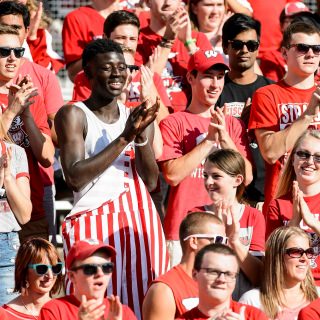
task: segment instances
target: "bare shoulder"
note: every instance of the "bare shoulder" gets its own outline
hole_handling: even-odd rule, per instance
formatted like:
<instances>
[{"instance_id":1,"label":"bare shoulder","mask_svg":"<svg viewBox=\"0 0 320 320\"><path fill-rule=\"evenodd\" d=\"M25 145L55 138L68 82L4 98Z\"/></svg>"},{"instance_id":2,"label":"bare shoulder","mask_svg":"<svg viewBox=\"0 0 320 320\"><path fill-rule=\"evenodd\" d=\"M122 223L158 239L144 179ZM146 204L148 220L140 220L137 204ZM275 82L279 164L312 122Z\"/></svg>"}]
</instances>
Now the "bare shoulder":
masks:
<instances>
[{"instance_id":1,"label":"bare shoulder","mask_svg":"<svg viewBox=\"0 0 320 320\"><path fill-rule=\"evenodd\" d=\"M77 121L85 118L85 115L83 111L78 107L73 104L66 104L60 108L56 115L56 118L60 119L61 118L65 120L72 120L76 119Z\"/></svg>"}]
</instances>

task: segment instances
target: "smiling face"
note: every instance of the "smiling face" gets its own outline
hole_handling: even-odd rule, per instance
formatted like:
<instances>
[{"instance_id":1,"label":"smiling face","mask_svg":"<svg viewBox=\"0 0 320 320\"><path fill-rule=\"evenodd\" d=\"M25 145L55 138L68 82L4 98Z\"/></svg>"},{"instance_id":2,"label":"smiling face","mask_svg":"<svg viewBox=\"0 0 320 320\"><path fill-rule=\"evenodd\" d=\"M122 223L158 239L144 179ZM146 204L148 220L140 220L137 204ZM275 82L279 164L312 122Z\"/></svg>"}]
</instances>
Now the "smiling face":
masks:
<instances>
[{"instance_id":1,"label":"smiling face","mask_svg":"<svg viewBox=\"0 0 320 320\"><path fill-rule=\"evenodd\" d=\"M138 43L139 31L137 27L133 25L129 24L124 24L116 27L110 34L110 39L131 49L133 51L131 52L136 52L137 47Z\"/></svg>"},{"instance_id":2,"label":"smiling face","mask_svg":"<svg viewBox=\"0 0 320 320\"><path fill-rule=\"evenodd\" d=\"M300 186L306 186L310 185L319 184L320 186L320 163L315 162L313 156L308 159L302 159L296 154L294 154L293 161L294 170L295 172L297 181ZM307 152L312 155L314 154L320 156L320 140L310 135L308 135L303 139L298 147L297 146L296 152L303 151Z\"/></svg>"},{"instance_id":3,"label":"smiling face","mask_svg":"<svg viewBox=\"0 0 320 320\"><path fill-rule=\"evenodd\" d=\"M85 295L89 301L89 299L103 299L104 295L112 274L104 274L101 268L99 266L97 269L97 273L92 275L88 275L84 274L83 269L79 269L76 271L70 271L69 275L75 289L75 295L78 300L81 301L81 296ZM74 263L73 268L85 264L103 264L109 262L111 260L105 252L100 252L98 251L91 256L83 260L79 260Z\"/></svg>"},{"instance_id":4,"label":"smiling face","mask_svg":"<svg viewBox=\"0 0 320 320\"><path fill-rule=\"evenodd\" d=\"M283 54L285 59L287 63L289 72L297 75L303 77L308 76L314 73L317 69L319 65L320 59L320 55L315 55L313 51L309 50L306 54L299 52L295 46L290 48L283 48ZM318 33L311 34L307 34L298 32L300 33L294 33L290 42L290 45L299 44L320 45L320 37Z\"/></svg>"},{"instance_id":5,"label":"smiling face","mask_svg":"<svg viewBox=\"0 0 320 320\"><path fill-rule=\"evenodd\" d=\"M20 58L16 58L13 51L11 51L10 55L7 57L2 57L0 54L0 81L7 82L14 78L15 78L16 75L18 71L20 64ZM20 43L19 38L17 35L12 35L6 34L4 35L0 35L0 47L8 47L12 48L16 47L20 47Z\"/></svg>"},{"instance_id":6,"label":"smiling face","mask_svg":"<svg viewBox=\"0 0 320 320\"><path fill-rule=\"evenodd\" d=\"M203 0L192 6L192 11L197 17L199 27L199 31L204 32L209 32L214 31L219 28L224 16L226 9L224 2L224 0Z\"/></svg>"},{"instance_id":7,"label":"smiling face","mask_svg":"<svg viewBox=\"0 0 320 320\"><path fill-rule=\"evenodd\" d=\"M285 267L285 273L284 280L287 285L294 285L304 280L306 277L310 264L310 258L309 260L304 253L300 258L292 258L286 253L284 257ZM310 247L309 239L307 237L303 237L298 235L292 235L288 240L286 245L286 249L291 248L301 248L305 250Z\"/></svg>"}]
</instances>

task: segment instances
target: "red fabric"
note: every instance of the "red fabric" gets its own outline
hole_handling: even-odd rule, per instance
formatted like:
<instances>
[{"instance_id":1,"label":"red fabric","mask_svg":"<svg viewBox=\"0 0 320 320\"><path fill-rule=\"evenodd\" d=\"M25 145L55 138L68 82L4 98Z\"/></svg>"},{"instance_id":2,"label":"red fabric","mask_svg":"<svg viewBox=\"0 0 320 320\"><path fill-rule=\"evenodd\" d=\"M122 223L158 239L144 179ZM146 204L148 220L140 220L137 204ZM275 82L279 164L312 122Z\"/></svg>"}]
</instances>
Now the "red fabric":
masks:
<instances>
[{"instance_id":1,"label":"red fabric","mask_svg":"<svg viewBox=\"0 0 320 320\"><path fill-rule=\"evenodd\" d=\"M305 109L306 109L315 87L305 90L292 87L287 85L283 80L278 83L263 87L257 90L253 97L251 111L248 128L251 129L265 128L276 132L282 130L291 125L294 121L298 119ZM265 178L265 191L264 214L266 213L267 207L272 198L274 197L280 172L284 164L285 156L282 156L273 166L265 162L266 173ZM311 125L318 128L320 123L320 118L319 115Z\"/></svg>"},{"instance_id":2,"label":"red fabric","mask_svg":"<svg viewBox=\"0 0 320 320\"><path fill-rule=\"evenodd\" d=\"M261 58L260 65L261 70L264 76L268 78L277 82L283 79L283 78L286 73L286 69L287 67L286 62L283 57L280 51L278 50L271 50L273 51L268 51L264 53L263 57Z\"/></svg>"},{"instance_id":3,"label":"red fabric","mask_svg":"<svg viewBox=\"0 0 320 320\"><path fill-rule=\"evenodd\" d=\"M139 14L139 18L138 16L140 23L140 29L142 29L148 26L149 26L150 22L150 12L149 10L147 11L141 11Z\"/></svg>"},{"instance_id":4,"label":"red fabric","mask_svg":"<svg viewBox=\"0 0 320 320\"><path fill-rule=\"evenodd\" d=\"M41 310L39 320L78 320L78 314L80 303L73 295L68 295L61 298L51 300L44 305ZM122 319L129 320L136 320L136 317L128 306L124 305L122 307L123 312ZM104 303L106 307L104 315L104 319L108 317L109 309L110 305L108 299L104 299Z\"/></svg>"},{"instance_id":5,"label":"red fabric","mask_svg":"<svg viewBox=\"0 0 320 320\"><path fill-rule=\"evenodd\" d=\"M198 299L198 287L197 282L190 277L183 269L180 264L174 267L163 275L157 278L153 283L163 283L167 285L172 291L174 298L176 306L176 310L175 317L179 317L191 308L187 308L188 303L190 303L190 300Z\"/></svg>"},{"instance_id":6,"label":"red fabric","mask_svg":"<svg viewBox=\"0 0 320 320\"><path fill-rule=\"evenodd\" d=\"M311 320L320 319L320 297L312 302L307 306L300 310L298 317L298 320Z\"/></svg>"},{"instance_id":7,"label":"red fabric","mask_svg":"<svg viewBox=\"0 0 320 320\"><path fill-rule=\"evenodd\" d=\"M94 9L90 6L85 6L77 9L71 12L65 17L63 25L62 34L64 56L66 64L76 61L80 59L84 48L85 48L86 44L93 40L98 38L102 38L103 32L103 27L105 19Z\"/></svg>"},{"instance_id":8,"label":"red fabric","mask_svg":"<svg viewBox=\"0 0 320 320\"><path fill-rule=\"evenodd\" d=\"M85 71L80 71L76 76L74 82L74 86L73 93L72 102L83 101L89 98L91 93L91 89L89 81L84 72ZM136 102L140 101L140 95L141 85L140 81L141 77L141 73L139 72L130 84L129 96L127 101L132 102ZM165 106L171 107L171 103L168 96L166 91L162 83L161 78L158 73L154 73L153 81L156 88L161 99Z\"/></svg>"},{"instance_id":9,"label":"red fabric","mask_svg":"<svg viewBox=\"0 0 320 320\"><path fill-rule=\"evenodd\" d=\"M161 76L163 80L163 83L171 100L172 106L175 112L185 110L187 103L187 97L191 94L190 89L186 79L187 69L190 56L184 45L180 40L176 39L173 46L166 66ZM148 27L147 27L140 30L138 49L137 47L136 61L140 64L147 64L149 57L157 46L161 41L162 37L154 32ZM207 38L203 33L193 32L192 34L192 38L196 39L196 45L203 50L211 50L212 46Z\"/></svg>"},{"instance_id":10,"label":"red fabric","mask_svg":"<svg viewBox=\"0 0 320 320\"><path fill-rule=\"evenodd\" d=\"M272 200L269 205L266 218L266 239L272 231L281 226L287 225L289 221L292 217L293 210L292 197L291 195L288 195ZM310 210L315 216L320 221L320 194L317 195L309 197L304 197L305 200ZM311 265L311 269L317 285L320 285L320 256L318 256L315 261L312 258ZM310 233L312 241L314 246L318 246L320 242L320 238L314 231L304 224L303 219L300 224L300 228Z\"/></svg>"},{"instance_id":11,"label":"red fabric","mask_svg":"<svg viewBox=\"0 0 320 320\"><path fill-rule=\"evenodd\" d=\"M44 184L41 175L40 166L32 151L28 136L25 129L23 121L20 116L14 117L14 119L9 130L9 133L15 143L25 149L28 161L30 179L32 210L31 220L37 220L46 216L43 205ZM42 133L50 136L50 130L48 126L46 113L44 107L43 102L39 95L33 98L35 102L29 107L35 123L41 132ZM8 104L8 96L5 94L0 94L0 105L3 113L5 111Z\"/></svg>"},{"instance_id":12,"label":"red fabric","mask_svg":"<svg viewBox=\"0 0 320 320\"><path fill-rule=\"evenodd\" d=\"M242 306L245 306L245 320L266 320L268 319L266 315L260 310L252 306L242 304L231 300L230 307L231 310L236 313L239 313ZM210 317L203 314L198 308L199 307L195 307L181 316L180 318L176 318L181 320L183 319L188 320L202 320L211 319Z\"/></svg>"},{"instance_id":13,"label":"red fabric","mask_svg":"<svg viewBox=\"0 0 320 320\"><path fill-rule=\"evenodd\" d=\"M1 320L5 319L6 320L34 320L35 318L34 316L23 313L20 312L13 309L9 306L5 304L1 307L3 308L0 307L0 318ZM5 310L4 312L2 311L1 310Z\"/></svg>"},{"instance_id":14,"label":"red fabric","mask_svg":"<svg viewBox=\"0 0 320 320\"><path fill-rule=\"evenodd\" d=\"M240 229L239 234L240 240L244 246L249 246L249 250L252 251L265 252L265 231L266 227L265 224L265 220L263 214L258 210L249 206L245 206L244 211L240 219ZM206 206L201 206L190 210L190 212L199 211L207 211Z\"/></svg>"},{"instance_id":15,"label":"red fabric","mask_svg":"<svg viewBox=\"0 0 320 320\"><path fill-rule=\"evenodd\" d=\"M33 61L38 64L50 70L53 70L56 74L64 65L64 61L62 60L55 59L50 56L47 51L47 45L45 29L43 29L39 28L37 32L37 37L35 40L31 40L27 37L27 42L29 46Z\"/></svg>"},{"instance_id":16,"label":"red fabric","mask_svg":"<svg viewBox=\"0 0 320 320\"><path fill-rule=\"evenodd\" d=\"M158 161L164 161L178 158L188 153L205 138L208 128L210 122L210 118L205 118L187 111L182 111L170 115L160 122L160 128L164 144L163 149L163 154ZM179 226L189 209L198 206L210 203L210 199L204 187L203 176L203 164L200 164L190 175L184 179L176 186L171 186L170 189L167 212L164 221L164 229L167 240L179 240ZM226 127L229 134L237 147L238 151L245 157L250 159L250 154L246 132L243 122L231 116L226 116Z\"/></svg>"}]
</instances>

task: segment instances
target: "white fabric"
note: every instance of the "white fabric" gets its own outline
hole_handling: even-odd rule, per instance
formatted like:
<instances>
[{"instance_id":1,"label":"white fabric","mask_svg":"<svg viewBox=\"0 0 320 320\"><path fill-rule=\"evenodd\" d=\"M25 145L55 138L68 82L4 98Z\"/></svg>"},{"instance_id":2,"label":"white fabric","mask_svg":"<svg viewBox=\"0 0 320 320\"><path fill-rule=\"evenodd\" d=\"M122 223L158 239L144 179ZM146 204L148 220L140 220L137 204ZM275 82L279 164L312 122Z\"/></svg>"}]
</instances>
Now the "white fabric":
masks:
<instances>
[{"instance_id":1,"label":"white fabric","mask_svg":"<svg viewBox=\"0 0 320 320\"><path fill-rule=\"evenodd\" d=\"M262 308L260 298L260 290L258 289L254 289L250 290L245 293L240 297L239 302L242 303L252 306L253 306L261 310L262 310Z\"/></svg>"}]
</instances>

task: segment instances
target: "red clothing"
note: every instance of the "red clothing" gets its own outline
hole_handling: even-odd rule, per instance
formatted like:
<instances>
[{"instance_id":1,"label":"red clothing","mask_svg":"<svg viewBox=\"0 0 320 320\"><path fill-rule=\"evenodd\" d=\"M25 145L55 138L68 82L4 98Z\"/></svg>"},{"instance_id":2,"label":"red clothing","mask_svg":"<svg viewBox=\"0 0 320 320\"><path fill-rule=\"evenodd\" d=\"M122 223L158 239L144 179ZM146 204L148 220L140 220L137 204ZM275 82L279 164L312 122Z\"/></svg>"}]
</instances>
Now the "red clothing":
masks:
<instances>
[{"instance_id":1,"label":"red clothing","mask_svg":"<svg viewBox=\"0 0 320 320\"><path fill-rule=\"evenodd\" d=\"M167 64L163 71L162 75L163 83L171 100L172 106L175 112L185 110L187 103L187 97L191 94L189 86L186 79L187 69L188 63L190 56L184 45L180 40L176 39L169 55ZM162 37L151 30L149 26L140 30L138 47L137 48L136 59L139 64L147 64L149 57L157 46L161 41ZM203 50L211 50L212 46L207 38L203 33L197 32L192 32L192 38L196 39L196 45Z\"/></svg>"},{"instance_id":2,"label":"red clothing","mask_svg":"<svg viewBox=\"0 0 320 320\"><path fill-rule=\"evenodd\" d=\"M164 161L178 158L188 153L205 138L208 128L210 122L210 118L205 118L187 111L182 111L170 115L161 121L160 126L164 145L163 148L163 153L159 161ZM199 164L190 175L184 179L176 186L170 187L168 206L166 215L164 221L164 229L167 240L179 240L179 226L189 209L198 206L210 203L210 199L204 187L203 176L203 164ZM249 158L249 149L245 126L243 122L231 116L226 116L226 128L231 138L234 142L238 150L244 157Z\"/></svg>"},{"instance_id":3,"label":"red clothing","mask_svg":"<svg viewBox=\"0 0 320 320\"><path fill-rule=\"evenodd\" d=\"M51 300L44 305L41 310L39 320L78 320L78 314L80 303L74 295L68 295L61 298ZM136 317L128 306L123 305L123 314L122 319L129 320L136 320ZM104 317L106 319L108 315L109 311L109 303L108 299L104 299L104 303L106 306Z\"/></svg>"},{"instance_id":4,"label":"red clothing","mask_svg":"<svg viewBox=\"0 0 320 320\"><path fill-rule=\"evenodd\" d=\"M298 320L311 320L320 319L320 297L312 302L307 306L301 309L298 316Z\"/></svg>"},{"instance_id":5,"label":"red clothing","mask_svg":"<svg viewBox=\"0 0 320 320\"><path fill-rule=\"evenodd\" d=\"M287 85L284 81L280 81L280 82L263 87L257 90L253 97L248 129L256 129L263 128L277 132L284 129L289 126L300 117L300 116L306 109L315 87L305 90L292 87ZM266 167L265 184L265 191L264 214L265 214L269 203L275 194L280 172L284 164L286 154L276 161L275 165L271 165L265 162ZM318 129L320 122L320 116L318 116L311 125Z\"/></svg>"},{"instance_id":6,"label":"red clothing","mask_svg":"<svg viewBox=\"0 0 320 320\"><path fill-rule=\"evenodd\" d=\"M235 301L231 300L230 307L231 310L236 313L239 313L242 306L245 306L245 320L266 320L268 319L266 315L260 310L252 306L242 304ZM199 307L195 307L181 316L180 318L177 318L177 320L202 320L211 319L210 317L203 314L198 308Z\"/></svg>"},{"instance_id":7,"label":"red clothing","mask_svg":"<svg viewBox=\"0 0 320 320\"><path fill-rule=\"evenodd\" d=\"M65 61L67 65L77 60L81 59L82 54L83 50L88 43L93 40L98 38L102 38L103 32L103 27L105 19L94 9L90 6L83 6L71 12L65 17L62 30L63 48Z\"/></svg>"},{"instance_id":8,"label":"red clothing","mask_svg":"<svg viewBox=\"0 0 320 320\"><path fill-rule=\"evenodd\" d=\"M258 210L249 206L244 206L244 210L241 216L240 221L240 229L239 234L240 240L244 246L249 246L249 250L252 251L264 253L265 249L265 220L263 214ZM190 212L199 211L208 211L207 206L201 206L190 210Z\"/></svg>"},{"instance_id":9,"label":"red clothing","mask_svg":"<svg viewBox=\"0 0 320 320\"><path fill-rule=\"evenodd\" d=\"M175 317L180 317L184 313L192 308L193 306L198 304L198 286L196 281L187 274L180 265L175 266L170 270L166 273L154 280L153 283L163 283L167 285L172 291L174 298L176 306L176 310Z\"/></svg>"},{"instance_id":10,"label":"red clothing","mask_svg":"<svg viewBox=\"0 0 320 320\"><path fill-rule=\"evenodd\" d=\"M4 315L7 318L3 318L1 311L0 312L0 318L1 320L5 319L10 320L34 320L35 318L34 316L23 313L20 312L13 309L9 306L5 304L4 304L0 310L2 310L4 309L5 310Z\"/></svg>"},{"instance_id":11,"label":"red clothing","mask_svg":"<svg viewBox=\"0 0 320 320\"><path fill-rule=\"evenodd\" d=\"M272 231L281 226L287 225L289 221L292 217L293 211L293 206L291 193L277 199L272 200L269 205L266 218L266 239ZM319 221L320 211L320 193L311 197L304 197L305 200L310 210L315 216ZM320 255L316 259L311 259L311 266L313 275L317 285L320 285ZM308 232L311 236L313 246L318 247L320 242L320 238L314 231L304 224L303 219L300 224L300 228Z\"/></svg>"},{"instance_id":12,"label":"red clothing","mask_svg":"<svg viewBox=\"0 0 320 320\"><path fill-rule=\"evenodd\" d=\"M263 74L266 77L277 82L283 79L283 78L286 73L287 67L286 62L281 53L280 50L273 50L271 51L266 51L261 59L260 63L260 67Z\"/></svg>"},{"instance_id":13,"label":"red clothing","mask_svg":"<svg viewBox=\"0 0 320 320\"><path fill-rule=\"evenodd\" d=\"M43 205L44 184L41 175L40 166L32 151L28 135L27 135L22 118L18 116L14 118L14 119L9 130L9 133L15 143L25 149L27 156L29 169L30 179L32 210L31 220L37 220L46 216ZM39 95L33 98L35 102L29 107L35 123L41 132L42 133L50 136L50 130L48 126L46 113L44 107L41 97ZM8 96L5 94L0 94L0 107L4 113L8 104Z\"/></svg>"},{"instance_id":14,"label":"red clothing","mask_svg":"<svg viewBox=\"0 0 320 320\"><path fill-rule=\"evenodd\" d=\"M85 71L80 71L76 76L74 82L74 86L73 93L72 102L83 101L89 98L91 93L91 89L89 81L84 72ZM135 102L140 101L140 95L141 85L140 81L141 77L140 71L136 76L131 82L130 85L129 96L127 101L131 102ZM153 80L156 88L161 99L165 106L171 107L171 103L164 87L161 81L161 78L158 73L154 73Z\"/></svg>"}]
</instances>

